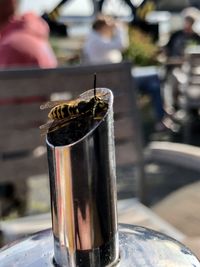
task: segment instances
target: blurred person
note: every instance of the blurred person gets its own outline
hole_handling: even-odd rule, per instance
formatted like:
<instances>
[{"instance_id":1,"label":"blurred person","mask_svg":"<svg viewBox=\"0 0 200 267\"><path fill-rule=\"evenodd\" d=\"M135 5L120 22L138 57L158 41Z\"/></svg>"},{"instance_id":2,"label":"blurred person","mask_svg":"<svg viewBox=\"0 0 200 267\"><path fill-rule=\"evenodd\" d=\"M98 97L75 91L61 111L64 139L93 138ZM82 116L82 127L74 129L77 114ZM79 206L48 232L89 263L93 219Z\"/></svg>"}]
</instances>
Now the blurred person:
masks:
<instances>
[{"instance_id":1,"label":"blurred person","mask_svg":"<svg viewBox=\"0 0 200 267\"><path fill-rule=\"evenodd\" d=\"M199 18L200 13L198 9L191 7L183 10L181 14L183 18L183 24L182 28L172 33L167 44L166 45L163 50L166 63L166 81L167 87L166 85L167 90L165 90L165 94L166 110L169 114L174 115L178 109L178 101L180 93L179 89L179 84L176 73L181 73L182 64L184 63L185 50L190 46L200 45L200 36L194 29L194 24Z\"/></svg>"},{"instance_id":2,"label":"blurred person","mask_svg":"<svg viewBox=\"0 0 200 267\"><path fill-rule=\"evenodd\" d=\"M167 117L165 116L165 112L163 106L163 101L161 93L161 84L159 76L156 69L152 66L148 66L146 67L133 68L132 74L134 82L135 82L138 88L140 93L149 95L151 99L154 114L156 121L154 128L154 130L158 132L161 131L167 130L167 128L171 128L171 123Z\"/></svg>"},{"instance_id":3,"label":"blurred person","mask_svg":"<svg viewBox=\"0 0 200 267\"><path fill-rule=\"evenodd\" d=\"M123 49L127 47L129 42L127 28L121 23L109 17L101 15L97 17L92 26L92 29L87 38L83 47L83 63L92 64L115 63L121 62L123 58L122 53ZM155 113L156 118L155 131L161 131L166 129L163 119L164 119L164 112L160 88L160 81L158 75L154 73L147 74L149 73L136 74L133 70L133 79L135 82L139 91L147 94L151 96L153 106Z\"/></svg>"},{"instance_id":4,"label":"blurred person","mask_svg":"<svg viewBox=\"0 0 200 267\"><path fill-rule=\"evenodd\" d=\"M194 8L189 8L184 10L182 14L183 16L183 28L172 33L170 37L168 42L165 47L165 52L167 57L183 57L185 49L190 45L199 45L200 43L200 35L196 32L194 31L194 27L193 27L196 20L200 14L198 10Z\"/></svg>"},{"instance_id":5,"label":"blurred person","mask_svg":"<svg viewBox=\"0 0 200 267\"><path fill-rule=\"evenodd\" d=\"M86 39L83 49L83 58L84 62L91 63L110 63L108 62L116 63L122 61L122 52L128 45L128 37L127 28L121 22L117 21L110 17L101 15L97 17L92 26L92 30Z\"/></svg>"},{"instance_id":6,"label":"blurred person","mask_svg":"<svg viewBox=\"0 0 200 267\"><path fill-rule=\"evenodd\" d=\"M48 68L52 68L57 66L57 61L48 41L49 34L49 30L48 26L45 21L40 18L36 15L32 13L27 13L21 16L17 14L17 9L19 0L0 0L0 68L19 67L33 67Z\"/></svg>"}]
</instances>

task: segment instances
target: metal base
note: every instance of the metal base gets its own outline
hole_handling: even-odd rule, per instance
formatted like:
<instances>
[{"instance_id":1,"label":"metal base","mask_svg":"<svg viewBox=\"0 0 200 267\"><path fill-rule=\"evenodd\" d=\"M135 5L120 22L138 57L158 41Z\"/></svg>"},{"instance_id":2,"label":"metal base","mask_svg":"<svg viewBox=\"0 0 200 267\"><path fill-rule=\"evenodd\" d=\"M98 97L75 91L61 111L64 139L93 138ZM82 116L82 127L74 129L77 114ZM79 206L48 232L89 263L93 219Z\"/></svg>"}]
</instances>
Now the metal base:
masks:
<instances>
[{"instance_id":1,"label":"metal base","mask_svg":"<svg viewBox=\"0 0 200 267\"><path fill-rule=\"evenodd\" d=\"M192 253L189 249L179 242L163 234L139 226L121 225L119 227L120 251L120 257L119 261L114 267L200 267L200 263L196 257ZM53 260L53 236L51 230L45 230L22 241L5 247L0 252L0 262L1 267L55 267Z\"/></svg>"}]
</instances>

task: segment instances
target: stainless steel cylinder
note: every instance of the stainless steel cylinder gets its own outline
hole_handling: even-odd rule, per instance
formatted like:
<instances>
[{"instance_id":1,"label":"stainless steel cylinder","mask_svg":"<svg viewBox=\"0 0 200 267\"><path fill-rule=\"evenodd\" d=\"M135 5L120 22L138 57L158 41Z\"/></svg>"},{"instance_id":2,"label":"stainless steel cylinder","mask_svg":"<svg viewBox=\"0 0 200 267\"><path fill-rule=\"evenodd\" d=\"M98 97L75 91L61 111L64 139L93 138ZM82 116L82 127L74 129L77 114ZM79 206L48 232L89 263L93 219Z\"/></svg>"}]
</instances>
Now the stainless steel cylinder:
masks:
<instances>
[{"instance_id":1,"label":"stainless steel cylinder","mask_svg":"<svg viewBox=\"0 0 200 267\"><path fill-rule=\"evenodd\" d=\"M117 223L116 202L116 188L115 157L113 127L113 97L112 92L108 89L97 89L97 94L103 95L108 104L108 110L101 120L96 123L81 139L69 144L65 144L65 138L60 138L59 132L55 131L47 135L48 158L51 196L52 217L54 240L54 258L56 263L60 266L89 266L107 266L116 262L119 256ZM93 89L86 92L79 97L84 100L94 96L94 91Z\"/></svg>"}]
</instances>

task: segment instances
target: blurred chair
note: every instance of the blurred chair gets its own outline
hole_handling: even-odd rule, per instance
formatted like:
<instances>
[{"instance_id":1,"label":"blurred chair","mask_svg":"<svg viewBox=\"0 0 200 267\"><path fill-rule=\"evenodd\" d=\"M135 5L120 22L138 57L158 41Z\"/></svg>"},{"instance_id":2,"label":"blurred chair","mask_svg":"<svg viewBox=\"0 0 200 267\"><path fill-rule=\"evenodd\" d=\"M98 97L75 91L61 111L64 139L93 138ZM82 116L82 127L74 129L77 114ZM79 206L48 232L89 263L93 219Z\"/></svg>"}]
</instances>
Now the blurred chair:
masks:
<instances>
[{"instance_id":1,"label":"blurred chair","mask_svg":"<svg viewBox=\"0 0 200 267\"><path fill-rule=\"evenodd\" d=\"M180 68L175 68L172 73L173 78L171 79L175 81L171 83L173 93L175 94L177 98L175 101L177 105L177 110L183 113L175 113L183 116L175 117L174 115L174 120L179 122L183 127L183 140L186 144L190 141L193 122L198 119L198 113L200 106L200 46L195 46L193 47L189 47L185 52L185 60Z\"/></svg>"},{"instance_id":2,"label":"blurred chair","mask_svg":"<svg viewBox=\"0 0 200 267\"><path fill-rule=\"evenodd\" d=\"M150 143L146 149L146 155L145 157L147 161L152 161L170 164L185 168L194 169L192 170L200 171L200 148L198 147L186 144L177 143L171 142L157 141L155 141Z\"/></svg>"},{"instance_id":3,"label":"blurred chair","mask_svg":"<svg viewBox=\"0 0 200 267\"><path fill-rule=\"evenodd\" d=\"M199 178L194 182L180 188L171 193L155 205L152 208L155 213L174 227L179 229L186 237L181 241L188 246L199 256L200 254L200 243L199 218L200 220L199 211L199 195L200 185ZM169 166L177 166L180 170L180 176L186 169L198 172L197 173L197 177L200 177L200 155L200 147L184 144L168 142L151 142L146 151L146 159L153 162L169 164ZM179 177L175 178L179 180Z\"/></svg>"},{"instance_id":4,"label":"blurred chair","mask_svg":"<svg viewBox=\"0 0 200 267\"><path fill-rule=\"evenodd\" d=\"M159 141L155 141L150 143L146 148L145 153L145 161L147 165L153 164L160 167L161 171L160 180L162 183L160 188L159 186L159 190L164 190L168 194L178 189L183 186L194 182L199 181L200 173L200 148L192 145L178 143L172 142ZM156 193L157 186L156 183L150 180L145 180L144 182L147 196L147 200L152 191ZM168 176L162 175L164 170L164 174L167 172ZM169 180L165 179L169 178Z\"/></svg>"}]
</instances>

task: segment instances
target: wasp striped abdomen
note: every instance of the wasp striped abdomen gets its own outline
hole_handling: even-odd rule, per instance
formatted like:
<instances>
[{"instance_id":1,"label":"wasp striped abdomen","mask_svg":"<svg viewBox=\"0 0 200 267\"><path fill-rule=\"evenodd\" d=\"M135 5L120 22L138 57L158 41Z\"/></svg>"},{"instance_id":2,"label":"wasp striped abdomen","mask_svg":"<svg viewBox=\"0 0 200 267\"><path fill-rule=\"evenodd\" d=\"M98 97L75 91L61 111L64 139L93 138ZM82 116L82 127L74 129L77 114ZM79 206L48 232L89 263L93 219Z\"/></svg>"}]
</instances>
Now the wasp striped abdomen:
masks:
<instances>
[{"instance_id":1,"label":"wasp striped abdomen","mask_svg":"<svg viewBox=\"0 0 200 267\"><path fill-rule=\"evenodd\" d=\"M53 120L58 119L62 119L69 116L68 112L68 108L67 105L59 105L57 106L56 106L49 112L48 117Z\"/></svg>"},{"instance_id":2,"label":"wasp striped abdomen","mask_svg":"<svg viewBox=\"0 0 200 267\"><path fill-rule=\"evenodd\" d=\"M82 114L86 113L92 110L93 106L93 104L91 101L85 102L87 101L80 101L75 103L69 104L61 104L56 106L49 112L48 117L53 120L57 120L66 118L71 117Z\"/></svg>"}]
</instances>

